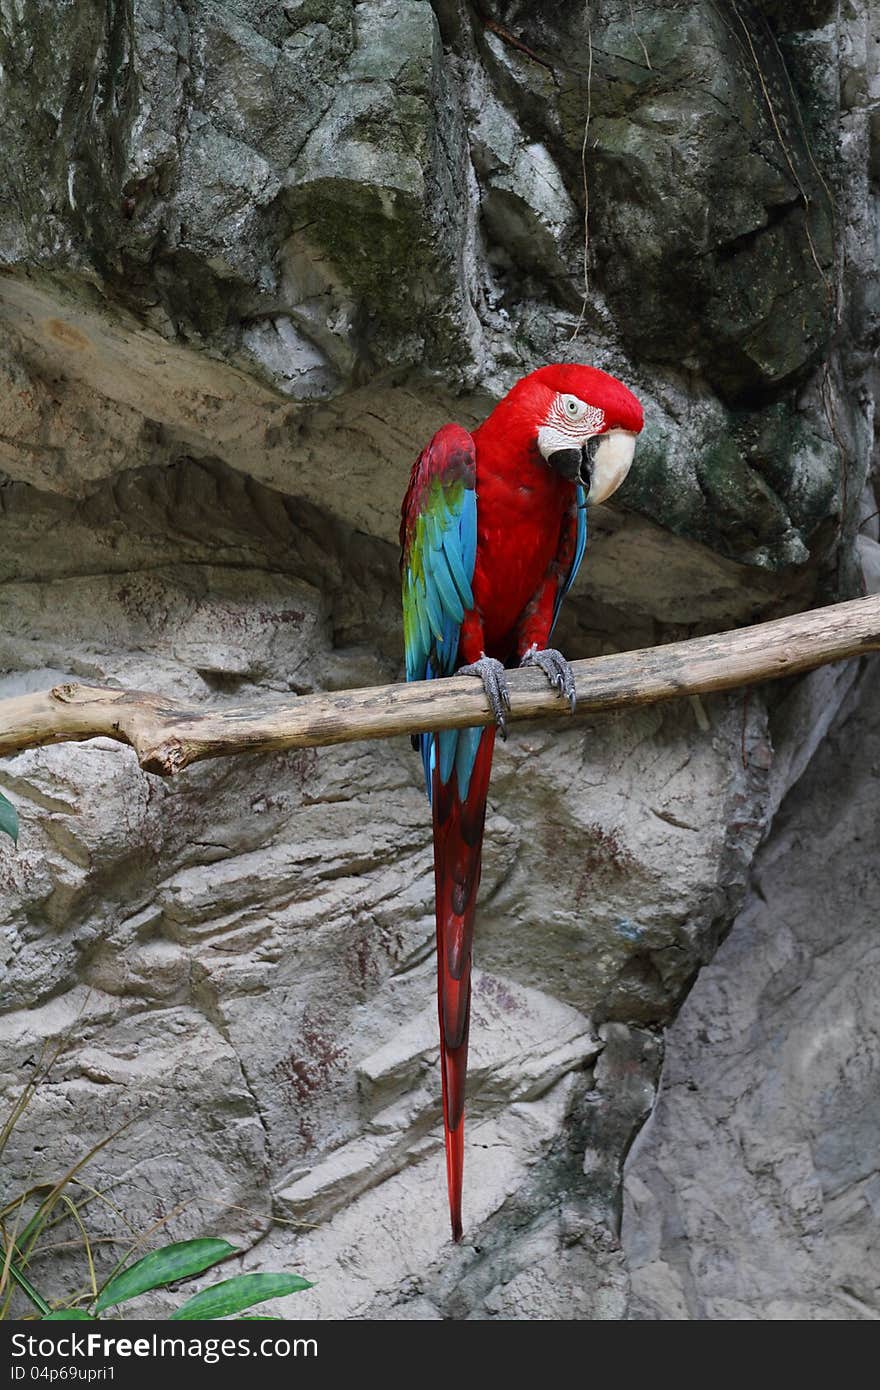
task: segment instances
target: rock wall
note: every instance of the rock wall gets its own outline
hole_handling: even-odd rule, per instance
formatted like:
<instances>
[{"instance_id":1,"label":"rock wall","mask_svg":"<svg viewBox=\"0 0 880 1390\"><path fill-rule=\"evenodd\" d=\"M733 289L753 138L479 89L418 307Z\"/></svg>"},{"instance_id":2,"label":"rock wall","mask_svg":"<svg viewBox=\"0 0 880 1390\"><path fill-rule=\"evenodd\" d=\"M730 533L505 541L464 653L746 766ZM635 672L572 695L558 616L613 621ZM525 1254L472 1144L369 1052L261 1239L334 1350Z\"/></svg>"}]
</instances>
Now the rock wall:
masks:
<instances>
[{"instance_id":1,"label":"rock wall","mask_svg":"<svg viewBox=\"0 0 880 1390\"><path fill-rule=\"evenodd\" d=\"M401 677L396 514L414 453L445 419L472 425L519 375L547 360L589 360L622 376L646 403L646 430L626 489L592 519L592 548L559 632L570 657L645 645L789 611L879 586L877 503L871 480L880 297L876 269L880 31L869 3L631 0L473 6L448 0L36 3L0 4L0 695L72 678L152 688L218 705ZM430 829L417 763L404 740L196 767L172 785L140 773L130 752L103 740L5 759L0 781L22 816L20 848L0 847L0 1086L14 1096L48 1045L62 1049L3 1157L11 1189L57 1172L125 1123L90 1169L138 1231L162 1220L173 1237L226 1233L244 1247L247 1268L296 1267L318 1282L294 1307L325 1317L575 1318L767 1316L767 1295L747 1279L749 1230L728 1254L729 1285L705 1273L723 1216L690 1211L688 1166L714 1124L721 1059L688 1029L711 989L728 1038L778 964L769 927L795 911L784 877L755 931L753 897L795 805L823 816L815 768L799 783L844 699L856 720L871 688L849 667L786 687L517 732L495 758L478 929L464 1246L448 1245L436 1065ZM789 1012L791 1064L781 1065L750 1029L742 1083L794 1085L802 998ZM790 1144L814 1209L856 1170L834 1143L811 1179L800 1128ZM809 1243L777 1306L820 1317L818 1257ZM623 1161L654 1102L666 1047L664 1088L653 1126L628 1171L629 1216L620 1242ZM877 1283L849 1272L835 1316L872 1316ZM722 1145L712 1158L738 1211L752 1178ZM862 1259L845 1212L833 1222L836 1268ZM681 1072L698 1077L683 1132L669 1098ZM841 1109L810 1121L865 1142ZM735 928L666 1039L664 1031L734 922ZM859 971L855 946L836 955L836 989ZM57 1258L34 1269L60 1292L69 1278ZM826 871L814 854L795 877L802 886ZM111 1215L91 1208L94 1231L118 1235ZM878 1026L863 990L859 1035ZM713 984L736 951L751 964ZM791 1235L770 1236L776 1269ZM758 1115L737 1111L760 1148ZM850 784L834 764L829 797Z\"/></svg>"},{"instance_id":2,"label":"rock wall","mask_svg":"<svg viewBox=\"0 0 880 1390\"><path fill-rule=\"evenodd\" d=\"M662 1086L652 1119L637 1139L626 1177L623 1240L632 1282L631 1318L875 1320L880 1292L877 1239L880 1036L877 1002L880 967L876 928L880 867L878 861L880 742L880 669L874 669L849 695L808 771L786 799L755 861L749 895L729 937L703 972L668 1035Z\"/></svg>"}]
</instances>

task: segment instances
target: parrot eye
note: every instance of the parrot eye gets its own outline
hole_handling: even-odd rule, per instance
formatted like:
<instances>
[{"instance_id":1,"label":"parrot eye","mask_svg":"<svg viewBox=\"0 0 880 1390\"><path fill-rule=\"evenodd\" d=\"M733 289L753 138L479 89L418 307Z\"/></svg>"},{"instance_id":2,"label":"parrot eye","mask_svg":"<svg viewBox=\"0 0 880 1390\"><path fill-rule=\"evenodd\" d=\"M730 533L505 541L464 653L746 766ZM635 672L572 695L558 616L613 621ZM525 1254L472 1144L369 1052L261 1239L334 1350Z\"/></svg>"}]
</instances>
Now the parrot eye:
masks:
<instances>
[{"instance_id":1,"label":"parrot eye","mask_svg":"<svg viewBox=\"0 0 880 1390\"><path fill-rule=\"evenodd\" d=\"M572 419L577 419L586 409L585 404L572 395L563 395L562 400L563 408L567 416Z\"/></svg>"}]
</instances>

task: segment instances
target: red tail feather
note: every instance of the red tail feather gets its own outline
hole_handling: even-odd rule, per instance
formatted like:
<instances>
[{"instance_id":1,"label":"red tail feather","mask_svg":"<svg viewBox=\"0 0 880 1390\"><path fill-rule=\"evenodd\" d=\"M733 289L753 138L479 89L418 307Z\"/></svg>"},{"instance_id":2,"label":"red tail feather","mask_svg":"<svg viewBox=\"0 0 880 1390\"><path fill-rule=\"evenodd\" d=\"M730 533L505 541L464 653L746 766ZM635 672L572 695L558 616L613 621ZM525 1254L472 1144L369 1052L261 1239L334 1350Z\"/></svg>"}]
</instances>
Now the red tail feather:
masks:
<instances>
[{"instance_id":1,"label":"red tail feather","mask_svg":"<svg viewBox=\"0 0 880 1390\"><path fill-rule=\"evenodd\" d=\"M432 789L438 977L438 1005L441 1046L441 1067L449 1201L453 1240L458 1241L462 1235L461 1210L465 1090L470 1006L472 946L476 901L480 878L484 819L496 729L488 727L481 737L465 802L460 801L456 773L444 788L435 769Z\"/></svg>"}]
</instances>

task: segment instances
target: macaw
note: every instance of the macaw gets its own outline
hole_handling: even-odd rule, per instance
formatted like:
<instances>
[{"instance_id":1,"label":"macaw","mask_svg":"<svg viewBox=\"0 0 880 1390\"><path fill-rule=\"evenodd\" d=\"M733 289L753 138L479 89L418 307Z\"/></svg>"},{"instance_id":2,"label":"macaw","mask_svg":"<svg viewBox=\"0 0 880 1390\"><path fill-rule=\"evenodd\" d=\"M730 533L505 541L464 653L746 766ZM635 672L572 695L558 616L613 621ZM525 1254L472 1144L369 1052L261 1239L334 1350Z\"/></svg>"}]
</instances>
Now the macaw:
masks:
<instances>
[{"instance_id":1,"label":"macaw","mask_svg":"<svg viewBox=\"0 0 880 1390\"><path fill-rule=\"evenodd\" d=\"M504 737L509 695L504 669L514 663L538 666L574 711L577 690L570 665L548 642L585 552L587 505L604 501L627 476L644 416L638 400L619 380L589 365L545 365L520 380L472 434L454 423L442 426L415 462L402 506L400 535L403 614L407 681L462 675L480 677L494 713L494 726L424 733L412 741L421 752L433 820L440 1054L449 1204L453 1241L462 1236L463 1123L470 1006L472 944L486 803L496 730Z\"/></svg>"}]
</instances>

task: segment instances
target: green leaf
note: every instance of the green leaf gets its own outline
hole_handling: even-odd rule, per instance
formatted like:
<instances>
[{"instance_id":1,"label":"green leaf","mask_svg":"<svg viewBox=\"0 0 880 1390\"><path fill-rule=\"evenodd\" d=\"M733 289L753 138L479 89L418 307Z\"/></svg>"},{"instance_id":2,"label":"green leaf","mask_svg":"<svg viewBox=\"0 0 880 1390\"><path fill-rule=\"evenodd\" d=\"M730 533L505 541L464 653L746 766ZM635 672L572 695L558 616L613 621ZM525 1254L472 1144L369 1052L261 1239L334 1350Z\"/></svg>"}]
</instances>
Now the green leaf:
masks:
<instances>
[{"instance_id":1,"label":"green leaf","mask_svg":"<svg viewBox=\"0 0 880 1390\"><path fill-rule=\"evenodd\" d=\"M97 1320L84 1310L71 1308L69 1309L58 1309L44 1316L40 1321L79 1320L82 1321L93 1321Z\"/></svg>"},{"instance_id":2,"label":"green leaf","mask_svg":"<svg viewBox=\"0 0 880 1390\"><path fill-rule=\"evenodd\" d=\"M0 793L0 832L6 833L17 844L19 830L19 821L17 813L13 805Z\"/></svg>"},{"instance_id":3,"label":"green leaf","mask_svg":"<svg viewBox=\"0 0 880 1390\"><path fill-rule=\"evenodd\" d=\"M227 1241L215 1239L197 1239L170 1244L148 1254L110 1280L100 1293L94 1310L99 1313L112 1305L124 1302L144 1292L200 1273L236 1251Z\"/></svg>"},{"instance_id":4,"label":"green leaf","mask_svg":"<svg viewBox=\"0 0 880 1390\"><path fill-rule=\"evenodd\" d=\"M192 1297L172 1314L170 1320L218 1319L239 1312L265 1300L282 1296L313 1287L310 1282L297 1275L287 1274L255 1273L235 1277L210 1287Z\"/></svg>"}]
</instances>

